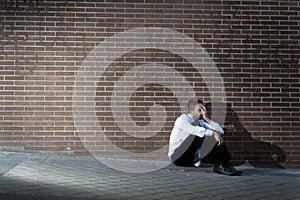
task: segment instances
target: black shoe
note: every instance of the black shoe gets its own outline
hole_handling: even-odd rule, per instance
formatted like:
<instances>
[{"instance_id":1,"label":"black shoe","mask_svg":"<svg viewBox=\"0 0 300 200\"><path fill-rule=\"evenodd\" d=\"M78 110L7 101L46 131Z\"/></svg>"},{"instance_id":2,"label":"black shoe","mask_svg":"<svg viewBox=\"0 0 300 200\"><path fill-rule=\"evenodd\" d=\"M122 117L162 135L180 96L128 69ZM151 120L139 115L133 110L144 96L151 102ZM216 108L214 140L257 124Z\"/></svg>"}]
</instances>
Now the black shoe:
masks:
<instances>
[{"instance_id":1,"label":"black shoe","mask_svg":"<svg viewBox=\"0 0 300 200\"><path fill-rule=\"evenodd\" d=\"M237 170L237 169L233 167L233 165L229 163L229 164L226 165L230 170L236 173L236 175L241 175L243 172L241 170Z\"/></svg>"},{"instance_id":2,"label":"black shoe","mask_svg":"<svg viewBox=\"0 0 300 200\"><path fill-rule=\"evenodd\" d=\"M218 166L214 166L214 169L213 169L215 173L221 174L225 175L232 176L238 175L237 172L234 171L229 168L228 166L224 165L220 165Z\"/></svg>"}]
</instances>

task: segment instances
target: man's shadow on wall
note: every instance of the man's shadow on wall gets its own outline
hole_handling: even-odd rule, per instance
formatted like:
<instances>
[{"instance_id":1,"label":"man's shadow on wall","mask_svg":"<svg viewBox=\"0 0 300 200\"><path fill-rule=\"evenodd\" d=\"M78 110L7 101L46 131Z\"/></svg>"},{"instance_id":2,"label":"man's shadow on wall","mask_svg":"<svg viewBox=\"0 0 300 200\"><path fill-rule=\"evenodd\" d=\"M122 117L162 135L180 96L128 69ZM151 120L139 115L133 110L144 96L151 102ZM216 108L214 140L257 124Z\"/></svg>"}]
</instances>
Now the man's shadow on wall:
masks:
<instances>
[{"instance_id":1,"label":"man's shadow on wall","mask_svg":"<svg viewBox=\"0 0 300 200\"><path fill-rule=\"evenodd\" d=\"M219 112L226 112L225 118L226 119L219 123L223 123L225 128L224 129L225 133L224 138L226 144L232 157L232 163L235 165L241 165L249 162L252 166L257 167L269 167L284 168L279 164L285 161L286 155L284 151L279 147L269 143L253 138L250 132L247 131L242 125L236 112L232 109L230 104L226 104L218 102L208 103L205 105L210 115L212 106L217 106L217 109L213 110Z\"/></svg>"}]
</instances>

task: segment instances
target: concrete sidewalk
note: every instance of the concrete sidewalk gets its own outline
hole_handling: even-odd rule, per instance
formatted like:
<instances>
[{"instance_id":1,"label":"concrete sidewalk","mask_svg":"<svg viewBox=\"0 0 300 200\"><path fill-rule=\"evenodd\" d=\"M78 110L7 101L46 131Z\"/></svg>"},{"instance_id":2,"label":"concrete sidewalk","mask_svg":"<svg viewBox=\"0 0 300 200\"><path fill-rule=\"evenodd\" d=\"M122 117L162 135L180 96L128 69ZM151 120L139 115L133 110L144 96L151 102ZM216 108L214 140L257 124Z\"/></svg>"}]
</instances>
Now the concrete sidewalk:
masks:
<instances>
[{"instance_id":1,"label":"concrete sidewalk","mask_svg":"<svg viewBox=\"0 0 300 200\"><path fill-rule=\"evenodd\" d=\"M244 166L236 167L244 172L242 176L226 176L213 173L212 168L207 166L198 168L183 168L170 165L159 170L145 173L127 173L112 169L102 164L92 157L84 156L70 156L42 154L34 154L18 152L2 152L0 154L0 199L3 200L11 199L62 200L70 199L75 200L104 199L108 200L115 199L170 199L174 200L199 199L243 199L247 200L256 199L300 199L299 193L300 189L300 170L273 169L246 167Z\"/></svg>"}]
</instances>

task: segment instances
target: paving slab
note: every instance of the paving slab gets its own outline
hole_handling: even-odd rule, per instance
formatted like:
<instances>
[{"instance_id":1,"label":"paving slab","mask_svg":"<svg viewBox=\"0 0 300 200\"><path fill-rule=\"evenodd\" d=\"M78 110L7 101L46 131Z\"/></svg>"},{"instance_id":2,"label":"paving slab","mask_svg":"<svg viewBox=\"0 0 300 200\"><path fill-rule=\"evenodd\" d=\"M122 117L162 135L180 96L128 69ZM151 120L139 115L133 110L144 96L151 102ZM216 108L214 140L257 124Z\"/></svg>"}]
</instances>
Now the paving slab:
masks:
<instances>
[{"instance_id":1,"label":"paving slab","mask_svg":"<svg viewBox=\"0 0 300 200\"><path fill-rule=\"evenodd\" d=\"M131 173L115 170L103 164L92 157L86 156L71 156L44 154L16 153L9 152L0 152L0 167L1 171L0 180L0 200L22 199L55 200L66 199L83 200L144 199L170 199L174 200L179 199L183 200L188 199L239 199L251 200L260 199L300 199L299 195L300 187L300 170L264 168L256 168L248 166L238 166L237 168L243 170L243 176L226 176L214 173L211 166L205 165L199 168L186 167L179 167L171 164L161 169L145 173Z\"/></svg>"}]
</instances>

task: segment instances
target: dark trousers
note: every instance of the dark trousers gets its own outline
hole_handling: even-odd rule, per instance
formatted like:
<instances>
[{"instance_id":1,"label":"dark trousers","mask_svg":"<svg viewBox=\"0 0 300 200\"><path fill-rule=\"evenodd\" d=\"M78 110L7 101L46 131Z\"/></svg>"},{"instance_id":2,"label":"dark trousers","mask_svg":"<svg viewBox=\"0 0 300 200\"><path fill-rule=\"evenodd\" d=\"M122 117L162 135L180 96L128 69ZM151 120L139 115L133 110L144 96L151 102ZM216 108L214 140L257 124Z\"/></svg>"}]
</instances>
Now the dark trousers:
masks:
<instances>
[{"instance_id":1,"label":"dark trousers","mask_svg":"<svg viewBox=\"0 0 300 200\"><path fill-rule=\"evenodd\" d=\"M194 166L195 161L195 157L199 156L198 155L197 152L201 147L204 140L204 136L203 138L196 136L191 136L186 139L178 149L176 149L171 159L175 165L182 166ZM228 163L231 158L231 156L225 144L223 143L224 144L218 146L217 143L213 148L206 156L201 159L201 163L209 163L215 165L213 166L217 166L224 163Z\"/></svg>"}]
</instances>

